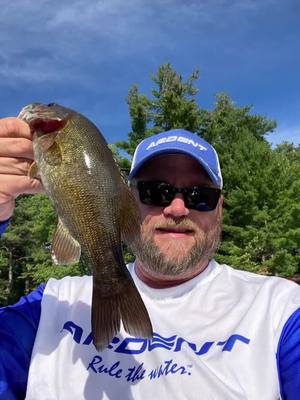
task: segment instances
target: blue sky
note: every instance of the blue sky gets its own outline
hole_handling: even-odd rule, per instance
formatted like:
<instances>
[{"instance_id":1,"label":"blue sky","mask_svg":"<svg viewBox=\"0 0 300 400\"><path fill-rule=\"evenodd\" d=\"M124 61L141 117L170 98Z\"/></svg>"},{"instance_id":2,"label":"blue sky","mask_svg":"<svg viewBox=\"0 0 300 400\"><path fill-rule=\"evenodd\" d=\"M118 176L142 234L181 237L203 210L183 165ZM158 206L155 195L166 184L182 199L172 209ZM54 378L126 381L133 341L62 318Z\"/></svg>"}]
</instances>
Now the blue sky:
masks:
<instances>
[{"instance_id":1,"label":"blue sky","mask_svg":"<svg viewBox=\"0 0 300 400\"><path fill-rule=\"evenodd\" d=\"M253 112L277 121L278 129L268 137L274 145L286 141L300 144L300 2L296 0L213 0L69 0L63 1L51 0L0 0L0 87L0 117L16 115L24 105L33 102L56 102L77 110L89 117L101 130L109 143L126 139L130 128L126 98L130 86L135 83L143 93L148 94L153 86L150 77L162 63L169 63L186 78L196 69L200 70L198 103L202 108L210 109L214 108L215 95L220 92L226 92L238 106L253 105Z\"/></svg>"}]
</instances>

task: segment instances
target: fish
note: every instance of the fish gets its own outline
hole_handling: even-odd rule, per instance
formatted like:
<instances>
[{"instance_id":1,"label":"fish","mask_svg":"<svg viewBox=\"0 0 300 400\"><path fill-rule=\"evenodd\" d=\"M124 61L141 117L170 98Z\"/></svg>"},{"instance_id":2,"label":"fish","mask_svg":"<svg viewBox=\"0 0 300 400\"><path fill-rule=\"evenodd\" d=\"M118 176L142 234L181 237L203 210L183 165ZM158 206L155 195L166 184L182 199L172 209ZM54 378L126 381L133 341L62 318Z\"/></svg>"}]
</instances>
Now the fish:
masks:
<instances>
[{"instance_id":1,"label":"fish","mask_svg":"<svg viewBox=\"0 0 300 400\"><path fill-rule=\"evenodd\" d=\"M79 261L82 251L91 266L93 283L91 310L91 325L93 344L98 351L103 351L120 331L121 321L126 332L135 337L151 338L153 334L152 324L146 307L125 264L122 251L122 241L131 246L140 246L140 230L141 222L137 202L124 181L113 157L112 153L99 129L88 119L80 113L55 103L47 104L33 103L24 107L18 117L28 123L33 134L34 161L27 175L32 178L39 178L58 215L58 222L51 245L52 259L57 264L71 264Z\"/></svg>"}]
</instances>

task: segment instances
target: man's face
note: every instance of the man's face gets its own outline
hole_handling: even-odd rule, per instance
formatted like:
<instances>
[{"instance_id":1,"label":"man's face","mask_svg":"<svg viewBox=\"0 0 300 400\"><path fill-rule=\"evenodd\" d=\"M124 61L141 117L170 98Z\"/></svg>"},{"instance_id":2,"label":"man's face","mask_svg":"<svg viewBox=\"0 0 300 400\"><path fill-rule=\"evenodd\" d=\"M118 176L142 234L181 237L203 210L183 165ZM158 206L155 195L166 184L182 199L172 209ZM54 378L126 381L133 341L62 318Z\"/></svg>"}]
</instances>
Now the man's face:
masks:
<instances>
[{"instance_id":1,"label":"man's face","mask_svg":"<svg viewBox=\"0 0 300 400\"><path fill-rule=\"evenodd\" d=\"M140 202L137 189L132 190L138 202L142 219L142 229L143 251L137 255L138 262L147 273L153 276L159 276L183 278L195 275L203 270L219 244L223 197L221 197L215 210L202 212L186 208L182 194L178 193L167 207L148 206ZM144 165L135 180L148 180L165 181L179 188L184 188L196 185L208 187L214 187L207 174L196 160L186 155L176 154L178 155L164 155L154 158Z\"/></svg>"}]
</instances>

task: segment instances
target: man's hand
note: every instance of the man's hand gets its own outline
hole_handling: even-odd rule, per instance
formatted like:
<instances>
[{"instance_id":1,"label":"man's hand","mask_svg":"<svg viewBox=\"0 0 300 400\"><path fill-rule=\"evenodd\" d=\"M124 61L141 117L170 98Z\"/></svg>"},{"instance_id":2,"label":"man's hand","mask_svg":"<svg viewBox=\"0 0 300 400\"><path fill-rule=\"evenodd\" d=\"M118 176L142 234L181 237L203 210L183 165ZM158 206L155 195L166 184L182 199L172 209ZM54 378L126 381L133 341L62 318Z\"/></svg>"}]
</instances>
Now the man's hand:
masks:
<instances>
[{"instance_id":1,"label":"man's hand","mask_svg":"<svg viewBox=\"0 0 300 400\"><path fill-rule=\"evenodd\" d=\"M43 193L43 188L41 182L37 179L31 179L27 176L28 170L33 160L33 150L32 135L29 126L22 120L15 118L5 118L0 120L0 222L8 219L13 213L16 197L22 194L26 194Z\"/></svg>"}]
</instances>

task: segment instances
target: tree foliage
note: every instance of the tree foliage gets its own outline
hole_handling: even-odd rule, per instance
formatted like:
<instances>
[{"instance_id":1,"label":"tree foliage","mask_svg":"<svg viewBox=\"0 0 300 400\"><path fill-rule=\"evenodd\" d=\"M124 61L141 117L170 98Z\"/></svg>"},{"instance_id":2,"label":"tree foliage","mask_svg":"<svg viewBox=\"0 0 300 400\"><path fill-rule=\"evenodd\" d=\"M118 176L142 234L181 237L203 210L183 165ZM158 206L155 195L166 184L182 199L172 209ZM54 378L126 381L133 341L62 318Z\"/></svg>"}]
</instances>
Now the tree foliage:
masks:
<instances>
[{"instance_id":1,"label":"tree foliage","mask_svg":"<svg viewBox=\"0 0 300 400\"><path fill-rule=\"evenodd\" d=\"M193 85L200 75L198 71L193 72L191 76L185 81L182 76L176 73L169 63L158 67L157 75L152 76L152 80L158 87L152 90L152 99L138 92L138 88L135 84L130 88L127 100L132 128L128 135L128 141L118 142L115 144L132 156L136 147L143 139L156 133L168 130L174 128L183 128L195 132L199 124L200 111L196 101L196 96L199 90Z\"/></svg>"},{"instance_id":2,"label":"tree foliage","mask_svg":"<svg viewBox=\"0 0 300 400\"><path fill-rule=\"evenodd\" d=\"M56 216L52 206L48 198L43 195L37 195L35 196L23 196L17 201L17 205L12 222L6 232L2 236L0 244L0 283L1 291L0 304L7 304L17 301L20 296L27 293L40 284L47 281L50 277L59 278L68 275L80 275L88 272L88 268L84 262L70 266L56 266L52 261L50 253L50 246L53 233L56 226Z\"/></svg>"}]
</instances>

